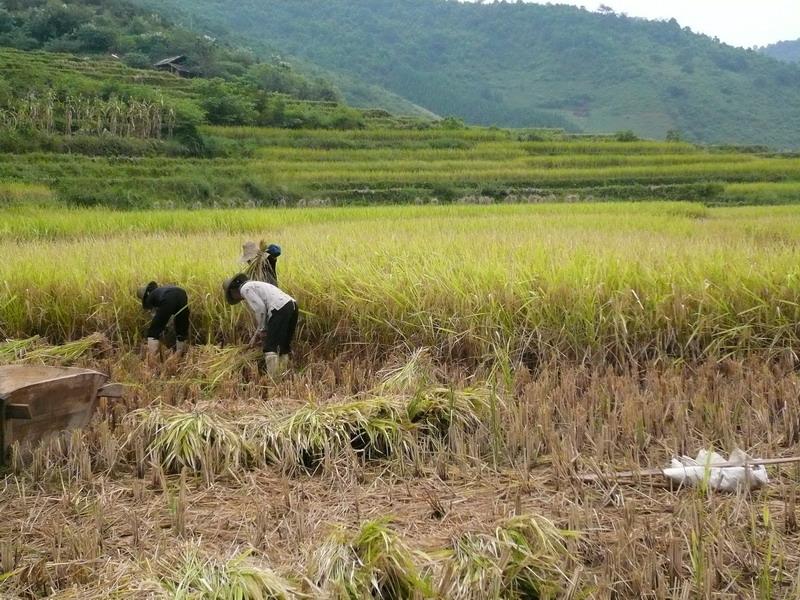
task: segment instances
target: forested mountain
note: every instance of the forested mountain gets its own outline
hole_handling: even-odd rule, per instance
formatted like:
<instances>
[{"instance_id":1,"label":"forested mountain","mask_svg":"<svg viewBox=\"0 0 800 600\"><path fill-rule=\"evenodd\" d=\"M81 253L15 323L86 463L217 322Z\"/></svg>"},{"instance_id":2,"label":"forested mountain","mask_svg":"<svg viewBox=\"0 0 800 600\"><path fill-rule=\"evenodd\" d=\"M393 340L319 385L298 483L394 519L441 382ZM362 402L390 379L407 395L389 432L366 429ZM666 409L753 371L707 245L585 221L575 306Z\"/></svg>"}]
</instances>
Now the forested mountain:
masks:
<instances>
[{"instance_id":1,"label":"forested mountain","mask_svg":"<svg viewBox=\"0 0 800 600\"><path fill-rule=\"evenodd\" d=\"M208 32L229 29L245 37L252 46L296 56L344 76L341 89L349 100L354 96L348 83L364 82L385 88L439 114L459 116L473 123L512 126L555 126L588 133L631 129L642 136L661 137L674 130L687 139L709 142L761 143L779 147L796 146L800 120L800 66L781 63L758 52L731 47L681 27L676 21L654 22L608 13L593 13L575 7L504 2L485 4L436 0L135 0Z\"/></svg>"},{"instance_id":2,"label":"forested mountain","mask_svg":"<svg viewBox=\"0 0 800 600\"><path fill-rule=\"evenodd\" d=\"M781 41L759 49L765 54L774 58L785 62L800 63L800 39L789 41Z\"/></svg>"}]
</instances>

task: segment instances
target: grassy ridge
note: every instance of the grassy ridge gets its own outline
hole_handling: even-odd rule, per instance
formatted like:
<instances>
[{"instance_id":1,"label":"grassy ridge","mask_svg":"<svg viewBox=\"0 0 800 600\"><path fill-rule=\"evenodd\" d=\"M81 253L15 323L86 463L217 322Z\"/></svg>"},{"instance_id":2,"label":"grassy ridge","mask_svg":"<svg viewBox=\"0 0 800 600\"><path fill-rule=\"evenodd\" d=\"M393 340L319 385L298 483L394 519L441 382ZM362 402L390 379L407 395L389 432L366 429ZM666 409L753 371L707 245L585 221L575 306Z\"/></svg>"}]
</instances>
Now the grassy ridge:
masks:
<instances>
[{"instance_id":1,"label":"grassy ridge","mask_svg":"<svg viewBox=\"0 0 800 600\"><path fill-rule=\"evenodd\" d=\"M146 279L181 283L190 290L197 339L231 342L243 336L244 311L227 309L219 292L220 280L236 270L235 258L243 238L261 235L280 241L287 250L280 266L283 283L307 311L303 338L330 348L351 344L388 348L403 343L434 346L449 356L478 357L503 345L527 356L618 359L664 356L692 358L758 351L779 353L799 341L800 286L796 240L800 234L800 209L705 209L695 205L658 203L631 205L376 208L250 212L145 213L132 220L110 213L4 214L2 229L19 239L0 244L6 260L0 268L2 334L14 337L40 334L62 340L101 330L130 342L146 321L132 294L136 286ZM41 237L63 238L43 245Z\"/></svg>"},{"instance_id":2,"label":"grassy ridge","mask_svg":"<svg viewBox=\"0 0 800 600\"><path fill-rule=\"evenodd\" d=\"M49 186L63 204L142 208L160 206L265 206L291 204L391 203L440 201L449 202L464 198L537 202L572 195L619 199L669 198L742 203L747 201L747 193L724 194L722 184L791 182L800 179L800 158L706 149L683 143L621 142L610 139L522 141L519 133L493 129L407 129L378 126L359 130L300 130L236 127L205 127L200 130L206 145L218 158L207 159L166 156L91 157L81 154L26 153L0 155L0 180ZM757 204L757 194L749 194Z\"/></svg>"}]
</instances>

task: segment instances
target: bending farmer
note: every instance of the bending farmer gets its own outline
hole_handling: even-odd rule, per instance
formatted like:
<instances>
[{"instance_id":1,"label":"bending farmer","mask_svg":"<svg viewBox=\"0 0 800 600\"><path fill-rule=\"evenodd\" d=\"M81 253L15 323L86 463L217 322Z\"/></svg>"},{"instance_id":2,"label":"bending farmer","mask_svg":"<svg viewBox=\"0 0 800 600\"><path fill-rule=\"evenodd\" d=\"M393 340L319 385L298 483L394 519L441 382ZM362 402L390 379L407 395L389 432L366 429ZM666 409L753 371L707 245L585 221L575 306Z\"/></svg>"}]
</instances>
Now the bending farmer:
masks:
<instances>
[{"instance_id":1,"label":"bending farmer","mask_svg":"<svg viewBox=\"0 0 800 600\"><path fill-rule=\"evenodd\" d=\"M223 282L223 288L227 302L232 305L244 301L255 318L258 329L253 337L252 343L261 338L265 355L266 372L271 376L277 375L278 371L287 367L293 338L298 320L298 305L293 298L273 285L258 281L250 281L245 274L239 274Z\"/></svg>"},{"instance_id":2,"label":"bending farmer","mask_svg":"<svg viewBox=\"0 0 800 600\"><path fill-rule=\"evenodd\" d=\"M277 271L277 260L281 253L281 247L275 244L271 244L265 247L265 241L259 245L254 242L250 241L244 244L242 248L243 252L239 262L247 264L246 273L250 279L267 283L278 286Z\"/></svg>"},{"instance_id":3,"label":"bending farmer","mask_svg":"<svg viewBox=\"0 0 800 600\"><path fill-rule=\"evenodd\" d=\"M149 284L137 290L137 297L141 300L143 309L152 311L153 319L147 332L147 350L148 358L153 358L157 355L161 337L170 319L174 317L174 323L176 334L176 354L180 356L184 354L186 350L190 323L187 293L182 288L174 286L160 286L152 280Z\"/></svg>"}]
</instances>

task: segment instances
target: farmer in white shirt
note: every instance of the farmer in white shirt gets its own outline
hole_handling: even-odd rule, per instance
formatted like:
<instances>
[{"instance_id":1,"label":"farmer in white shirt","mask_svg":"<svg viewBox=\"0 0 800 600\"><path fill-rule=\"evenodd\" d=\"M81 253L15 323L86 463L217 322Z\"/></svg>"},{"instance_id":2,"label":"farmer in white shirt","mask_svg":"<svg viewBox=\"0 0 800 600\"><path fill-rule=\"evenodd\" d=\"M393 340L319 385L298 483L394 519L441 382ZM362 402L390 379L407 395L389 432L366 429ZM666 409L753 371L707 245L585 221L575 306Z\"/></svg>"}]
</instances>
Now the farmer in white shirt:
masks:
<instances>
[{"instance_id":1,"label":"farmer in white shirt","mask_svg":"<svg viewBox=\"0 0 800 600\"><path fill-rule=\"evenodd\" d=\"M298 306L294 299L274 285L258 281L249 281L245 274L239 274L223 282L223 288L227 302L232 305L244 301L255 318L257 330L250 343L260 339L263 345L267 374L274 376L282 369L286 369L291 351L291 345L298 319Z\"/></svg>"}]
</instances>

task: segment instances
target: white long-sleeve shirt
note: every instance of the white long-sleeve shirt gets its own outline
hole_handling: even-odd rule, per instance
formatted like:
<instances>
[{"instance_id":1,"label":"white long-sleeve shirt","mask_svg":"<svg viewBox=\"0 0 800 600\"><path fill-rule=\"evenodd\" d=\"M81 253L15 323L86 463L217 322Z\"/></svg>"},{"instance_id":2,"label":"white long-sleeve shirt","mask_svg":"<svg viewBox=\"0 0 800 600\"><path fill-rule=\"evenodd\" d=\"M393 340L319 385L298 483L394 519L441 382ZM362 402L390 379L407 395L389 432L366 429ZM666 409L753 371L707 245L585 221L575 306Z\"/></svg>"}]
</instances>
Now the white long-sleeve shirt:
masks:
<instances>
[{"instance_id":1,"label":"white long-sleeve shirt","mask_svg":"<svg viewBox=\"0 0 800 600\"><path fill-rule=\"evenodd\" d=\"M262 330L266 328L267 321L271 317L273 312L283 307L289 302L295 301L294 299L274 285L258 281L249 281L241 286L240 291L242 297L248 307L255 318L258 330Z\"/></svg>"}]
</instances>

